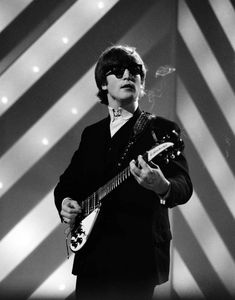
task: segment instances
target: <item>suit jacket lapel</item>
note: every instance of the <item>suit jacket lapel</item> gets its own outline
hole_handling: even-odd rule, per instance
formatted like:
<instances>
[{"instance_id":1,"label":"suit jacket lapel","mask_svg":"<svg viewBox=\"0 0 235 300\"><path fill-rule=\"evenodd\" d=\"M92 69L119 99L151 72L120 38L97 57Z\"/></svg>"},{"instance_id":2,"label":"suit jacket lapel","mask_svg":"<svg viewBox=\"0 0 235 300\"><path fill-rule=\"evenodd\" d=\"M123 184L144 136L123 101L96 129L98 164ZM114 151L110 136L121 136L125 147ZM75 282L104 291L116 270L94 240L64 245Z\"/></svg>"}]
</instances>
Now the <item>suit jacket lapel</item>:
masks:
<instances>
[{"instance_id":1,"label":"suit jacket lapel","mask_svg":"<svg viewBox=\"0 0 235 300\"><path fill-rule=\"evenodd\" d=\"M107 153L106 160L106 173L108 177L116 175L117 169L117 163L122 155L124 150L127 145L131 135L133 134L133 128L137 119L141 113L140 109L138 108L131 119L128 120L116 133L110 140ZM109 131L110 133L110 128Z\"/></svg>"}]
</instances>

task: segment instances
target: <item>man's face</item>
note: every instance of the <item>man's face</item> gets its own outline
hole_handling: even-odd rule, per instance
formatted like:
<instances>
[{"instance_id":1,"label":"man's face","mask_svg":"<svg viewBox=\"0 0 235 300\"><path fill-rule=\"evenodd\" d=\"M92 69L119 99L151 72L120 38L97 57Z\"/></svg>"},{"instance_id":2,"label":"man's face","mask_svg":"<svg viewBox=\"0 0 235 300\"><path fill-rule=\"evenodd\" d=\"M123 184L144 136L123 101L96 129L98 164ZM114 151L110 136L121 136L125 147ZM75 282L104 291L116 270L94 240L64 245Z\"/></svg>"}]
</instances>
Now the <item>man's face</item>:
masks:
<instances>
[{"instance_id":1,"label":"man's face","mask_svg":"<svg viewBox=\"0 0 235 300\"><path fill-rule=\"evenodd\" d=\"M141 92L143 88L141 82L141 65L133 64L129 66L116 66L112 68L107 72L106 77L106 84L103 85L103 89L106 89L108 93L107 94L109 102L114 100L120 102L120 103L125 102L132 102L137 101L140 96Z\"/></svg>"}]
</instances>

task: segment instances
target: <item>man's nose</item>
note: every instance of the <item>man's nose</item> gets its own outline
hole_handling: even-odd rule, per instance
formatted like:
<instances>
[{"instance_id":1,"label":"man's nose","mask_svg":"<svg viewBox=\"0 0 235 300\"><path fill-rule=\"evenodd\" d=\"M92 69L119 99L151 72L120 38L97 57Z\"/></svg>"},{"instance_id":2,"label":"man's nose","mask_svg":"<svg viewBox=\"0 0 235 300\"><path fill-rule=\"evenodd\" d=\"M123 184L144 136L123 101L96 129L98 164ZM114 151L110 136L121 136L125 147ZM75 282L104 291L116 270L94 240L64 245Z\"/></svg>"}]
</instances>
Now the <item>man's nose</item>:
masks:
<instances>
[{"instance_id":1,"label":"man's nose","mask_svg":"<svg viewBox=\"0 0 235 300\"><path fill-rule=\"evenodd\" d=\"M133 76L129 70L127 69L126 68L123 75L123 79L128 78L132 78Z\"/></svg>"}]
</instances>

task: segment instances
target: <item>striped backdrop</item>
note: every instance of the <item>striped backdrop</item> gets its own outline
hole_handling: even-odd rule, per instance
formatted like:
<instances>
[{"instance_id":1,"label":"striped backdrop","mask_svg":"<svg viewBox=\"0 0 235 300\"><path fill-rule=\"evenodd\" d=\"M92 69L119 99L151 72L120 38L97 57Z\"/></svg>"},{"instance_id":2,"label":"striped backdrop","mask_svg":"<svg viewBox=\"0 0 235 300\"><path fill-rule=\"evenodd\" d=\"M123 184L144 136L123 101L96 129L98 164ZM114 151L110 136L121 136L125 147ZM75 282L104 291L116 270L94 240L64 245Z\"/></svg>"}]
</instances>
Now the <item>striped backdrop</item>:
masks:
<instances>
[{"instance_id":1,"label":"striped backdrop","mask_svg":"<svg viewBox=\"0 0 235 300\"><path fill-rule=\"evenodd\" d=\"M232 299L235 295L235 227L234 223L235 207L235 59L235 2L226 0L190 1L179 0L178 4L177 45L177 91L176 114L178 122L184 130L186 145L186 153L190 164L191 174L194 185L194 193L190 202L185 206L174 211L173 217L174 223L173 274L172 273L173 292L177 299L194 297L198 299Z\"/></svg>"},{"instance_id":2,"label":"striped backdrop","mask_svg":"<svg viewBox=\"0 0 235 300\"><path fill-rule=\"evenodd\" d=\"M66 258L64 227L60 223L53 201L53 189L61 173L67 165L79 142L83 127L107 115L105 107L99 104L95 95L97 91L94 80L94 65L101 52L111 44L122 43L136 46L148 65L147 95L141 102L142 108L176 120L182 128L186 145L186 151L195 188L192 199L186 206L172 210L172 221L174 229L174 240L172 251L171 280L155 292L160 298L183 299L190 298L209 299L215 292L226 300L235 295L235 268L234 264L235 244L234 216L235 178L234 138L235 122L235 59L234 55L235 41L235 3L229 0L191 1L157 0L46 0L0 0L0 201L0 299L11 299L72 299L76 279L71 274L73 257ZM167 64L176 66L176 72L164 78L156 79L155 74L158 67Z\"/></svg>"}]
</instances>

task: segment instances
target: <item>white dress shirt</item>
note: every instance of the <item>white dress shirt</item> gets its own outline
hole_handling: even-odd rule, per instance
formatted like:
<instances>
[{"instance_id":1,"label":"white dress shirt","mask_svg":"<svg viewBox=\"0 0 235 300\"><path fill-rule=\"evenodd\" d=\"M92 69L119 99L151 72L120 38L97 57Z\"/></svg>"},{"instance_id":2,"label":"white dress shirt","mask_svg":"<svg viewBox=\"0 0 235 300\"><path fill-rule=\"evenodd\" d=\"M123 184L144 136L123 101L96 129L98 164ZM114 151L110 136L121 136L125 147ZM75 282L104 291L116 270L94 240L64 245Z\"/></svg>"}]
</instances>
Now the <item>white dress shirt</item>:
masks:
<instances>
[{"instance_id":1,"label":"white dress shirt","mask_svg":"<svg viewBox=\"0 0 235 300\"><path fill-rule=\"evenodd\" d=\"M116 109L113 109L113 108L109 106L108 109L109 109L110 119L110 129L111 137L130 119L133 115L133 114L124 109L120 107Z\"/></svg>"}]
</instances>

